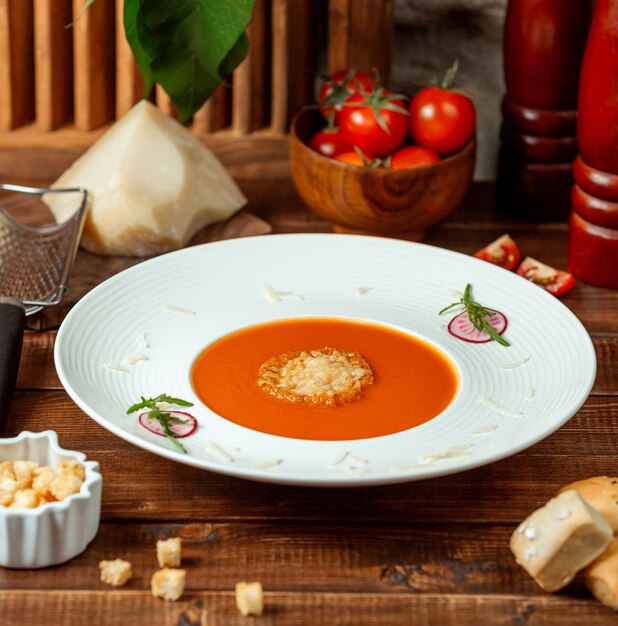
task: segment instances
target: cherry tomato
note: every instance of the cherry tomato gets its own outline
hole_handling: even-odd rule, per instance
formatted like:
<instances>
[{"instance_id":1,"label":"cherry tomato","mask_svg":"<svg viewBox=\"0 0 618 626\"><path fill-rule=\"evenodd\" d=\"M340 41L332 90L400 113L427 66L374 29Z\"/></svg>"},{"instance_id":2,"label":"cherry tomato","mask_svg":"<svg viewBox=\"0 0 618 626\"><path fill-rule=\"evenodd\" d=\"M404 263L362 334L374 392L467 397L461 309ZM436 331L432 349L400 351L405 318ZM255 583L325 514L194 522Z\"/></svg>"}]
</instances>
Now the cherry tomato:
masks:
<instances>
[{"instance_id":1,"label":"cherry tomato","mask_svg":"<svg viewBox=\"0 0 618 626\"><path fill-rule=\"evenodd\" d=\"M531 257L525 257L517 269L517 274L540 286L547 291L555 296L559 296L567 292L575 285L575 281L572 275L568 272L556 269L550 266L544 264Z\"/></svg>"},{"instance_id":2,"label":"cherry tomato","mask_svg":"<svg viewBox=\"0 0 618 626\"><path fill-rule=\"evenodd\" d=\"M374 80L362 71L351 69L341 70L331 74L321 87L318 98L321 113L324 118L328 120L329 112L334 111L334 119L338 124L338 118L340 113L343 108L343 103L352 95L358 92L359 86L368 93L374 89Z\"/></svg>"},{"instance_id":3,"label":"cherry tomato","mask_svg":"<svg viewBox=\"0 0 618 626\"><path fill-rule=\"evenodd\" d=\"M390 160L390 167L394 170L408 169L416 167L423 166L435 163L441 160L440 156L430 149L420 146L407 146L399 150L393 154Z\"/></svg>"},{"instance_id":4,"label":"cherry tomato","mask_svg":"<svg viewBox=\"0 0 618 626\"><path fill-rule=\"evenodd\" d=\"M491 263L495 264L508 270L514 270L518 267L521 257L519 249L514 240L507 234L505 234L488 245L474 253L475 257Z\"/></svg>"},{"instance_id":5,"label":"cherry tomato","mask_svg":"<svg viewBox=\"0 0 618 626\"><path fill-rule=\"evenodd\" d=\"M418 92L412 99L410 106L410 132L414 142L432 149L442 155L450 154L458 151L470 141L474 135L476 124L476 112L472 100L463 94L440 87L427 87Z\"/></svg>"},{"instance_id":6,"label":"cherry tomato","mask_svg":"<svg viewBox=\"0 0 618 626\"><path fill-rule=\"evenodd\" d=\"M407 111L404 103L398 95L378 87L370 95L354 94L347 101L339 117L339 123L344 140L351 145L359 147L362 151L379 157L384 156L394 151L403 141L407 133Z\"/></svg>"},{"instance_id":7,"label":"cherry tomato","mask_svg":"<svg viewBox=\"0 0 618 626\"><path fill-rule=\"evenodd\" d=\"M335 155L334 159L338 161L363 167L376 167L379 162L372 156L366 153L362 155L355 151L348 151Z\"/></svg>"},{"instance_id":8,"label":"cherry tomato","mask_svg":"<svg viewBox=\"0 0 618 626\"><path fill-rule=\"evenodd\" d=\"M333 157L338 154L349 151L350 147L344 140L338 127L331 128L326 128L316 133L310 140L308 145L315 151L327 157Z\"/></svg>"}]
</instances>

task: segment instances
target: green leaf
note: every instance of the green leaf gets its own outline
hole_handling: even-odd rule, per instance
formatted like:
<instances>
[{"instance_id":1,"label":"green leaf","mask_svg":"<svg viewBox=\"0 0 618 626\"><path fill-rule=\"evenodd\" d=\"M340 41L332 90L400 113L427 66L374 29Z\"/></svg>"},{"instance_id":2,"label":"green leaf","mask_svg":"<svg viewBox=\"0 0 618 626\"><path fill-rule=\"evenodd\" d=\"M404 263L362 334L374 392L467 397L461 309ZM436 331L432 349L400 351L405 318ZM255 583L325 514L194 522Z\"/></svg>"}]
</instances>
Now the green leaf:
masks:
<instances>
[{"instance_id":1,"label":"green leaf","mask_svg":"<svg viewBox=\"0 0 618 626\"><path fill-rule=\"evenodd\" d=\"M244 58L248 50L248 42L245 31L251 20L254 0L127 0L131 5L128 10L131 28L127 28L127 38L134 52L141 55L137 65L147 65L155 81L159 83L174 102L181 121L186 122L217 89L223 77L231 72ZM125 7L125 24L127 24L127 11Z\"/></svg>"},{"instance_id":2,"label":"green leaf","mask_svg":"<svg viewBox=\"0 0 618 626\"><path fill-rule=\"evenodd\" d=\"M166 402L170 404L176 405L178 406L189 407L193 406L193 403L178 398L172 397L166 394L162 394L156 398L155 397L155 402Z\"/></svg>"},{"instance_id":3,"label":"green leaf","mask_svg":"<svg viewBox=\"0 0 618 626\"><path fill-rule=\"evenodd\" d=\"M219 76L222 81L233 72L240 64L248 54L249 48L249 39L245 31L243 32L234 45L219 65Z\"/></svg>"},{"instance_id":4,"label":"green leaf","mask_svg":"<svg viewBox=\"0 0 618 626\"><path fill-rule=\"evenodd\" d=\"M144 82L144 98L147 98L152 90L155 80L154 76L149 64L149 58L144 49L139 42L137 35L137 16L140 3L140 0L125 0L124 5L124 23L125 35L131 47L136 62Z\"/></svg>"}]
</instances>

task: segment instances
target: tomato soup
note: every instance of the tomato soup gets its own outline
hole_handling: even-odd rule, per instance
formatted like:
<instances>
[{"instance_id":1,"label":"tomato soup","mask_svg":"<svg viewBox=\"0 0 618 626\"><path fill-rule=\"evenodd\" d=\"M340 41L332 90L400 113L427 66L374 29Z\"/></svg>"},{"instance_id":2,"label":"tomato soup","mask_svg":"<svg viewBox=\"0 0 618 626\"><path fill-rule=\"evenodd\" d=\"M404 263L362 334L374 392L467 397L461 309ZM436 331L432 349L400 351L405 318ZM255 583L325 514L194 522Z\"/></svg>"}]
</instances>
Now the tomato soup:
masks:
<instances>
[{"instance_id":1,"label":"tomato soup","mask_svg":"<svg viewBox=\"0 0 618 626\"><path fill-rule=\"evenodd\" d=\"M271 322L241 329L223 337L207 347L194 362L191 375L194 388L198 396L212 411L232 422L254 430L284 437L314 440L337 440L360 439L388 435L418 426L437 416L451 403L458 389L458 376L454 366L445 354L427 342L397 330L381 325L334 318L299 318ZM336 406L319 406L290 402L265 393L257 384L259 366L273 356L296 350L319 350L327 345L360 353L372 368L374 379L357 400Z\"/></svg>"}]
</instances>

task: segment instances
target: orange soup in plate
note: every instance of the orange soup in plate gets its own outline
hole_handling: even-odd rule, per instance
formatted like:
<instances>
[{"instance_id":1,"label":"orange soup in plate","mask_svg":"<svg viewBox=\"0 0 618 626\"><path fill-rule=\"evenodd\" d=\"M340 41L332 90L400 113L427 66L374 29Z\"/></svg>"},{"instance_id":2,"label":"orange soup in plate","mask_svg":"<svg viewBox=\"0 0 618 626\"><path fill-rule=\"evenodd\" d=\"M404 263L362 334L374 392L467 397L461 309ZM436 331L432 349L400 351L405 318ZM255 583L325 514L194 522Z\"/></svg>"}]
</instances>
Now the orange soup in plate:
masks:
<instances>
[{"instance_id":1,"label":"orange soup in plate","mask_svg":"<svg viewBox=\"0 0 618 626\"><path fill-rule=\"evenodd\" d=\"M193 387L204 404L221 417L247 428L277 436L310 440L351 440L385 436L415 427L436 417L448 407L457 393L459 382L457 371L449 357L429 342L388 326L339 318L297 318L269 322L240 329L221 338L204 349L193 365L191 375ZM291 376L307 363L327 381L352 385L353 393L336 386L329 390L328 383L316 393L311 385L300 390L304 376ZM278 364L267 368L267 377L289 376L278 385L286 392L279 393L263 380L264 364ZM349 368L347 372L338 368L337 359ZM318 368L323 363L329 364L326 370ZM333 401L318 401L323 396Z\"/></svg>"}]
</instances>

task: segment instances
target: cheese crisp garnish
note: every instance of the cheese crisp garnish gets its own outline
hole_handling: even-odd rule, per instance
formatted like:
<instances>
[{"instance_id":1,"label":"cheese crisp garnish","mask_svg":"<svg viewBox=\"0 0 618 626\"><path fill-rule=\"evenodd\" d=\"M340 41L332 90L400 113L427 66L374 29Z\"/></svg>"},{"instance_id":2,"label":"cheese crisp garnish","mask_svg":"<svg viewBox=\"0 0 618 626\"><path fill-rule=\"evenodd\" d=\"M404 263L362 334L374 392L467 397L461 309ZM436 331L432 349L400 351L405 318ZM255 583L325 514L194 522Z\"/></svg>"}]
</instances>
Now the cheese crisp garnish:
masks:
<instances>
[{"instance_id":1,"label":"cheese crisp garnish","mask_svg":"<svg viewBox=\"0 0 618 626\"><path fill-rule=\"evenodd\" d=\"M257 383L263 390L278 398L294 402L302 402L328 406L334 406L358 399L363 389L374 382L373 372L365 359L357 353L330 347L326 347L319 350L310 350L289 352L270 358L260 366Z\"/></svg>"}]
</instances>

